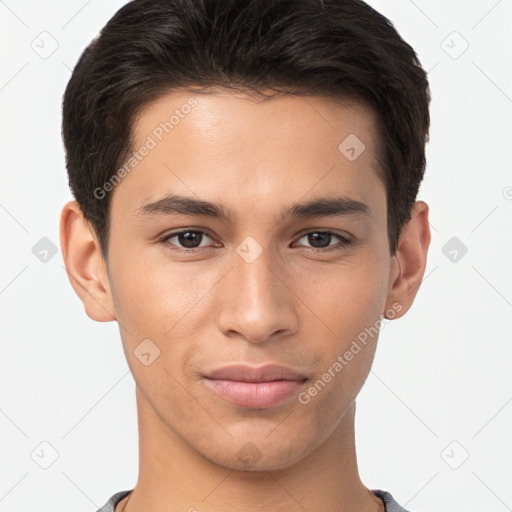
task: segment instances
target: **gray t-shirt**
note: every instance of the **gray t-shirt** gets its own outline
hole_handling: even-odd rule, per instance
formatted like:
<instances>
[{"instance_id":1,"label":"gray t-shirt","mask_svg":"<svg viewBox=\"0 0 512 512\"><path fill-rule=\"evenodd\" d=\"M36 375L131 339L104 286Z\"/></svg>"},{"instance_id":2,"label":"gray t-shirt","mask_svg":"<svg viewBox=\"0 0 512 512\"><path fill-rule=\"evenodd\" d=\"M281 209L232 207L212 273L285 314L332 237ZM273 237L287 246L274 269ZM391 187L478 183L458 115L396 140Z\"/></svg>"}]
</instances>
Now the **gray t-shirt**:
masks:
<instances>
[{"instance_id":1,"label":"gray t-shirt","mask_svg":"<svg viewBox=\"0 0 512 512\"><path fill-rule=\"evenodd\" d=\"M381 498L385 505L386 512L409 512L402 507L395 501L393 497L388 491L378 490L371 490L376 496ZM96 512L115 512L115 508L119 502L131 492L131 489L126 491L121 491L113 495L104 506Z\"/></svg>"}]
</instances>

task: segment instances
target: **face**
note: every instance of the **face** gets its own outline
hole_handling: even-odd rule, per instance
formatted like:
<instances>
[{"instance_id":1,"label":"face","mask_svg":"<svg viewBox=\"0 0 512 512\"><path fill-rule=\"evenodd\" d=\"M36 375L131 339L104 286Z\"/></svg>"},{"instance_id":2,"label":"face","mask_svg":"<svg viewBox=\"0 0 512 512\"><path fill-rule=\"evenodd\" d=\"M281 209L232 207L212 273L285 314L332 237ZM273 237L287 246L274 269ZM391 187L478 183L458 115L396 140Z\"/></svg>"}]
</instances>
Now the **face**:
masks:
<instances>
[{"instance_id":1,"label":"face","mask_svg":"<svg viewBox=\"0 0 512 512\"><path fill-rule=\"evenodd\" d=\"M375 151L376 119L372 111L358 104L340 104L321 97L279 97L264 102L228 92L197 94L174 92L145 107L135 122L136 149L142 157L114 188L111 197L111 234L109 244L109 283L126 357L138 388L139 397L166 428L211 461L230 468L244 468L243 450L255 451L259 470L284 468L306 457L330 437L355 399L369 373L376 347L381 315L395 311L389 296L395 267L388 246L385 186L378 177ZM245 387L231 388L231 396L217 391L226 383L205 378L218 368L236 364L286 366L301 377L293 383L277 384L270 393L261 386L248 399Z\"/></svg>"}]
</instances>

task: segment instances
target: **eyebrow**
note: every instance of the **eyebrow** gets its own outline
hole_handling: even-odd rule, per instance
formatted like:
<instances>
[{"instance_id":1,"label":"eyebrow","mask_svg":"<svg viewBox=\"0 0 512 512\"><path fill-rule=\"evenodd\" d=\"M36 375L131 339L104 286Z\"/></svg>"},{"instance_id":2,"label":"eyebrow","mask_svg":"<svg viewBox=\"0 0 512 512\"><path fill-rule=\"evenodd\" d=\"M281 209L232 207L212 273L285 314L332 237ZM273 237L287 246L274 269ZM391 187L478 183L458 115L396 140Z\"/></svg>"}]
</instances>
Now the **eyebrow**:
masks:
<instances>
[{"instance_id":1,"label":"eyebrow","mask_svg":"<svg viewBox=\"0 0 512 512\"><path fill-rule=\"evenodd\" d=\"M233 216L221 204L200 200L185 196L170 194L154 202L145 204L136 210L136 215L144 216L157 215L171 215L206 216L232 222ZM281 220L288 218L313 218L327 216L361 215L371 217L371 212L369 206L362 202L346 196L328 196L316 198L307 202L292 204L290 208L280 215Z\"/></svg>"}]
</instances>

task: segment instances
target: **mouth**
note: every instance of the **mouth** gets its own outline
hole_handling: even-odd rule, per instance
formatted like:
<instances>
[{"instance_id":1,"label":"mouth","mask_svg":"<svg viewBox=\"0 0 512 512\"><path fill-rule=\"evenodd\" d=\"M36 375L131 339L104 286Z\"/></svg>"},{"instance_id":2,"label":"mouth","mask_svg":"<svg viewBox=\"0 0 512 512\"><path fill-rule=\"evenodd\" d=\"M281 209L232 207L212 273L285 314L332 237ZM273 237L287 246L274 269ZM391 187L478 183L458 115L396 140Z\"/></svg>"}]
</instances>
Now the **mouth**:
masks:
<instances>
[{"instance_id":1,"label":"mouth","mask_svg":"<svg viewBox=\"0 0 512 512\"><path fill-rule=\"evenodd\" d=\"M268 365L260 367L253 367L246 365L234 365L217 369L204 376L204 382L209 389L225 400L237 406L252 409L264 409L277 406L300 391L308 379L302 374L284 366L276 365Z\"/></svg>"}]
</instances>

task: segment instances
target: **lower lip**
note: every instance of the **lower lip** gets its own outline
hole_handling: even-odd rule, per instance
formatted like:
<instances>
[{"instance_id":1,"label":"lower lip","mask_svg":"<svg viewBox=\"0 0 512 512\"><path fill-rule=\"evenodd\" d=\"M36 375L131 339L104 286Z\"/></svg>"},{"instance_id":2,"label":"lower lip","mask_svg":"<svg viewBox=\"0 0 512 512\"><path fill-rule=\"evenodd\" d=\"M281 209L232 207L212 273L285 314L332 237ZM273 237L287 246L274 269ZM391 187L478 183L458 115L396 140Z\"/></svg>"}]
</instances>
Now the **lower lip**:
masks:
<instances>
[{"instance_id":1,"label":"lower lip","mask_svg":"<svg viewBox=\"0 0 512 512\"><path fill-rule=\"evenodd\" d=\"M240 407L260 409L273 407L279 404L292 395L297 394L304 385L305 381L282 380L266 382L257 382L253 383L227 380L213 379L205 378L206 383L213 391L226 400Z\"/></svg>"}]
</instances>

